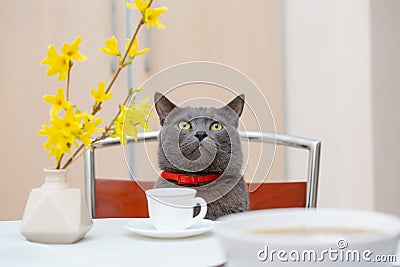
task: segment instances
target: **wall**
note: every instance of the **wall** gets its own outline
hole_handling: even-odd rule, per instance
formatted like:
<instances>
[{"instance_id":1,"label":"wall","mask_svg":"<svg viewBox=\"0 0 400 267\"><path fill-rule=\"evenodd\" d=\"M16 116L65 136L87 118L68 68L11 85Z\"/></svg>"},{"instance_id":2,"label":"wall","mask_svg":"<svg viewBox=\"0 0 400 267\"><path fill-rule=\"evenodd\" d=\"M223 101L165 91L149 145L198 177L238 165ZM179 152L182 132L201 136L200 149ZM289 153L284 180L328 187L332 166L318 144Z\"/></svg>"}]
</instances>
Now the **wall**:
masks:
<instances>
[{"instance_id":1,"label":"wall","mask_svg":"<svg viewBox=\"0 0 400 267\"><path fill-rule=\"evenodd\" d=\"M400 134L400 125L398 122L398 115L400 112L400 92L399 88L400 80L400 55L399 51L400 43L400 34L399 29L400 19L399 15L400 11L400 2L395 0L371 0L371 7L372 63L372 97L374 150L374 154L375 200L376 209L381 211L388 212L400 215L400 194L397 192L400 187L400 172L399 157L400 145L398 141Z\"/></svg>"},{"instance_id":2,"label":"wall","mask_svg":"<svg viewBox=\"0 0 400 267\"><path fill-rule=\"evenodd\" d=\"M312 137L322 141L319 206L327 207L374 209L374 146L373 139L371 61L370 32L370 2L363 0L309 0L305 1L285 0L283 5L284 73L284 94L286 130L289 134ZM300 161L302 159L298 153L288 152L286 168L288 178L307 172Z\"/></svg>"},{"instance_id":3,"label":"wall","mask_svg":"<svg viewBox=\"0 0 400 267\"><path fill-rule=\"evenodd\" d=\"M400 44L399 23L400 2L395 0L361 0L345 1L341 0L307 1L286 0L283 7L284 53L284 97L287 133L303 135L312 135L322 140L322 154L319 202L319 207L337 207L371 209L400 215L400 196L397 191L400 187L398 158L400 129L396 116L399 112L400 92L398 87L400 83L400 55L398 51ZM298 162L301 155L291 152L287 154L287 176L292 177L296 172L305 173L305 169Z\"/></svg>"}]
</instances>

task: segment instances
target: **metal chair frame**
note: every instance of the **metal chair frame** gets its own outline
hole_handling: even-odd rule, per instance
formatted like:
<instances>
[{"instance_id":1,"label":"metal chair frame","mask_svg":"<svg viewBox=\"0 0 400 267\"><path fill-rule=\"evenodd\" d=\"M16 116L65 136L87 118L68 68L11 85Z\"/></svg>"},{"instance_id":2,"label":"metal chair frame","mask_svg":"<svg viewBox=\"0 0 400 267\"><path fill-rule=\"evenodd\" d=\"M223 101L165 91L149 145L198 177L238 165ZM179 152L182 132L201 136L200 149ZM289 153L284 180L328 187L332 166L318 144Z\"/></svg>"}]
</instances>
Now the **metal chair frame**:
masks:
<instances>
[{"instance_id":1,"label":"metal chair frame","mask_svg":"<svg viewBox=\"0 0 400 267\"><path fill-rule=\"evenodd\" d=\"M317 204L319 173L321 146L321 141L286 135L251 131L241 131L240 134L241 139L256 142L261 142L274 144L301 149L309 150L308 165L307 185L306 194L306 208L315 208ZM85 192L87 202L93 218L95 218L95 150L102 148L121 144L118 138L107 138L92 144L92 150L86 149L84 157ZM159 131L155 131L151 132L139 133L137 142L152 141L158 141ZM128 143L135 142L132 137L127 139Z\"/></svg>"}]
</instances>

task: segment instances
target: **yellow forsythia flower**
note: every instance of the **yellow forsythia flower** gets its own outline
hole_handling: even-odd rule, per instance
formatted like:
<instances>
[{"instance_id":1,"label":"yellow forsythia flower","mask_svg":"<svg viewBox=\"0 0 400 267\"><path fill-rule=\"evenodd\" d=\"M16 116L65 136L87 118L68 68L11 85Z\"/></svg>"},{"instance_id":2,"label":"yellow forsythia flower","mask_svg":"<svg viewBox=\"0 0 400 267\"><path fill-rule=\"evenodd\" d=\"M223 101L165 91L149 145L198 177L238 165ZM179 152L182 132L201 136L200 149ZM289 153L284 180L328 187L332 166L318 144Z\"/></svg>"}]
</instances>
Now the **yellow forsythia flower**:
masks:
<instances>
[{"instance_id":1,"label":"yellow forsythia flower","mask_svg":"<svg viewBox=\"0 0 400 267\"><path fill-rule=\"evenodd\" d=\"M115 36L110 37L112 38L107 38L105 42L105 46L99 49L104 53L113 56L120 56L121 54L119 51L118 46L118 42Z\"/></svg>"},{"instance_id":2,"label":"yellow forsythia flower","mask_svg":"<svg viewBox=\"0 0 400 267\"><path fill-rule=\"evenodd\" d=\"M147 97L141 101L137 104L131 104L127 106L120 106L121 111L114 123L114 133L110 136L115 137L119 137L121 144L126 144L127 141L126 136L133 137L137 142L138 130L138 126L146 131L151 131L148 125L147 120L148 118L152 118L155 116L149 112L151 105L146 104L150 97Z\"/></svg>"},{"instance_id":3,"label":"yellow forsythia flower","mask_svg":"<svg viewBox=\"0 0 400 267\"><path fill-rule=\"evenodd\" d=\"M141 11L142 12L144 12L147 8L149 6L150 0L144 0L146 1L139 0L135 0L135 4L133 4L129 2L125 2L125 6L132 9L137 9Z\"/></svg>"},{"instance_id":4,"label":"yellow forsythia flower","mask_svg":"<svg viewBox=\"0 0 400 267\"><path fill-rule=\"evenodd\" d=\"M91 89L91 94L93 98L96 102L103 102L107 100L112 98L112 93L108 92L109 93L105 93L105 82L101 81L100 83L99 81L97 92L92 86Z\"/></svg>"},{"instance_id":5,"label":"yellow forsythia flower","mask_svg":"<svg viewBox=\"0 0 400 267\"><path fill-rule=\"evenodd\" d=\"M73 108L71 108L66 110L64 117L53 116L50 120L50 123L54 125L55 127L59 129L60 134L64 135L66 137L74 137L73 140L75 140L75 137L80 133L81 127L80 123L80 119L79 117L75 115Z\"/></svg>"},{"instance_id":6,"label":"yellow forsythia flower","mask_svg":"<svg viewBox=\"0 0 400 267\"><path fill-rule=\"evenodd\" d=\"M81 141L86 146L90 149L91 137L94 133L102 131L102 129L96 127L103 122L103 118L98 118L94 119L94 116L87 113L75 110L71 104L65 111L64 118L57 115L53 115L50 119L50 125L43 125L41 130L39 131L39 135L48 136L48 140L43 147L50 152L48 156L50 157L54 156L58 162L61 158L62 154L67 153L71 154L71 149L73 145L77 147L78 145L77 140Z\"/></svg>"},{"instance_id":7,"label":"yellow forsythia flower","mask_svg":"<svg viewBox=\"0 0 400 267\"><path fill-rule=\"evenodd\" d=\"M48 141L42 146L46 149L50 151L48 157L54 156L58 162L62 155L67 152L67 153L71 154L72 145L76 145L76 139L75 134L79 133L80 129L80 125L75 121L71 113L73 112L72 109L68 109L64 118L56 116L51 117L50 121L50 125L43 125L42 127L43 129L39 131L39 135L43 135L48 136Z\"/></svg>"},{"instance_id":8,"label":"yellow forsythia flower","mask_svg":"<svg viewBox=\"0 0 400 267\"><path fill-rule=\"evenodd\" d=\"M79 37L74 41L73 41L71 45L64 43L61 52L62 50L63 55L69 60L85 61L87 59L85 55L81 54L78 50L79 50L79 46L83 38Z\"/></svg>"},{"instance_id":9,"label":"yellow forsythia flower","mask_svg":"<svg viewBox=\"0 0 400 267\"><path fill-rule=\"evenodd\" d=\"M124 122L128 108L125 106L120 105L120 113L117 118L114 122L114 133L109 136L114 137L119 137L120 139L120 143L122 144L126 144L127 142L126 137L126 133L124 130Z\"/></svg>"},{"instance_id":10,"label":"yellow forsythia flower","mask_svg":"<svg viewBox=\"0 0 400 267\"><path fill-rule=\"evenodd\" d=\"M150 49L149 48L145 48L139 51L138 50L138 42L137 38L135 38L131 47L131 48L128 53L130 57L130 58L134 58L136 56L141 55L150 51ZM126 39L126 48L127 50L130 42L130 38Z\"/></svg>"},{"instance_id":11,"label":"yellow forsythia flower","mask_svg":"<svg viewBox=\"0 0 400 267\"><path fill-rule=\"evenodd\" d=\"M84 122L82 128L82 130L78 136L78 138L85 146L91 150L92 150L91 145L90 147L91 141L91 137L95 132L99 132L103 129L99 128L95 128L104 121L101 117L97 118L94 120L92 120L92 116L88 114L85 112L83 116Z\"/></svg>"},{"instance_id":12,"label":"yellow forsythia flower","mask_svg":"<svg viewBox=\"0 0 400 267\"><path fill-rule=\"evenodd\" d=\"M159 21L159 16L167 11L167 7L162 7L158 8L154 8L156 9L150 8L145 9L144 18L146 25L147 28L150 28L151 25L155 26L157 28L161 29L165 29L165 25L161 23L160 19Z\"/></svg>"},{"instance_id":13,"label":"yellow forsythia flower","mask_svg":"<svg viewBox=\"0 0 400 267\"><path fill-rule=\"evenodd\" d=\"M66 152L70 153L71 143L74 140L68 139L70 138L65 136L61 134L60 135L59 129L53 125L49 126L50 125L43 125L41 130L39 131L39 135L48 136L48 139L43 146L45 149L50 151L50 152L47 157L50 157L55 156L57 163L60 159L62 154Z\"/></svg>"},{"instance_id":14,"label":"yellow forsythia flower","mask_svg":"<svg viewBox=\"0 0 400 267\"><path fill-rule=\"evenodd\" d=\"M72 105L72 104L66 100L65 100L64 96L65 94L63 89L58 87L57 94L54 96L46 94L43 97L44 102L51 104L52 104L52 106L50 112L50 116L56 116L61 110L65 109L65 110L73 106Z\"/></svg>"},{"instance_id":15,"label":"yellow forsythia flower","mask_svg":"<svg viewBox=\"0 0 400 267\"><path fill-rule=\"evenodd\" d=\"M45 59L41 61L41 64L47 64L48 66L46 76L50 76L54 75L58 73L58 80L61 81L65 80L68 74L69 69L71 60L84 61L86 60L86 56L85 56L78 51L80 43L83 39L79 36L76 40L71 43L71 45L64 43L61 54L59 54L53 45L49 45L48 48Z\"/></svg>"},{"instance_id":16,"label":"yellow forsythia flower","mask_svg":"<svg viewBox=\"0 0 400 267\"><path fill-rule=\"evenodd\" d=\"M49 45L48 48L45 59L41 61L41 64L48 64L46 76L50 76L54 75L58 73L58 80L61 81L65 80L67 76L69 68L70 60L63 55L58 54L56 50L53 45Z\"/></svg>"}]
</instances>

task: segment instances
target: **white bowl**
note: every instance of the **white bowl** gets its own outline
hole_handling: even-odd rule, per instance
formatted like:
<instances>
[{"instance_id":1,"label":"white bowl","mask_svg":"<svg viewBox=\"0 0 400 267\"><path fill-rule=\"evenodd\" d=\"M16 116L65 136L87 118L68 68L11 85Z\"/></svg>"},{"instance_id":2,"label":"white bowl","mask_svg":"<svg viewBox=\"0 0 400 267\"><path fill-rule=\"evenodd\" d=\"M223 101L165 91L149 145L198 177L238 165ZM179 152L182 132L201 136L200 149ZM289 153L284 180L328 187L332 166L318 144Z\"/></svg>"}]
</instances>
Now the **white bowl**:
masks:
<instances>
[{"instance_id":1,"label":"white bowl","mask_svg":"<svg viewBox=\"0 0 400 267\"><path fill-rule=\"evenodd\" d=\"M228 267L245 266L341 266L391 266L395 260L395 253L400 234L400 219L394 216L376 212L353 210L329 209L299 209L277 209L245 212L231 215L220 218L221 223L216 225L214 231L219 237L227 258ZM293 229L299 233L284 232L278 233L272 233L268 231L285 231ZM264 233L255 233L260 230ZM307 228L307 232L302 231Z\"/></svg>"}]
</instances>

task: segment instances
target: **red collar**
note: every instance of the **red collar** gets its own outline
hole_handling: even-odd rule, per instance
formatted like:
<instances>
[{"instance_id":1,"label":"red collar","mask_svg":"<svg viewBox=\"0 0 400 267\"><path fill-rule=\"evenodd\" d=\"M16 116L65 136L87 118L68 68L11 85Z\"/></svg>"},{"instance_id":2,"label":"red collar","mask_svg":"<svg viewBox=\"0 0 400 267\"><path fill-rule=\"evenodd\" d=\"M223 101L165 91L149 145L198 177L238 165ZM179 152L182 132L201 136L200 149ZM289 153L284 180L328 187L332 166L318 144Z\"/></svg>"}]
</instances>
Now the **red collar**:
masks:
<instances>
[{"instance_id":1,"label":"red collar","mask_svg":"<svg viewBox=\"0 0 400 267\"><path fill-rule=\"evenodd\" d=\"M210 182L215 180L219 178L221 175L217 174L212 174L201 176L189 176L187 175L174 173L168 172L163 171L161 174L161 177L168 180L172 180L178 182L179 185L187 185L189 184L194 185L198 185L199 183L206 182Z\"/></svg>"}]
</instances>

